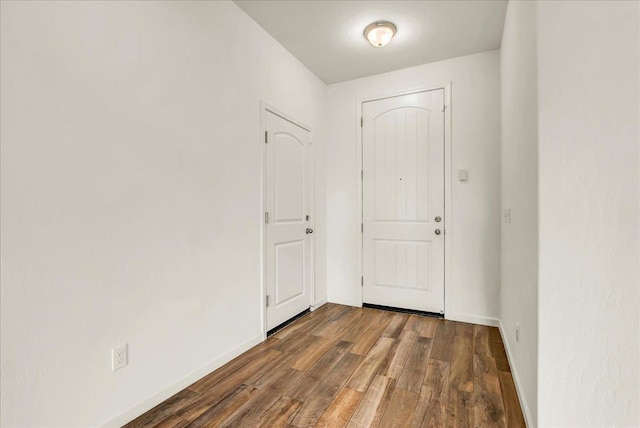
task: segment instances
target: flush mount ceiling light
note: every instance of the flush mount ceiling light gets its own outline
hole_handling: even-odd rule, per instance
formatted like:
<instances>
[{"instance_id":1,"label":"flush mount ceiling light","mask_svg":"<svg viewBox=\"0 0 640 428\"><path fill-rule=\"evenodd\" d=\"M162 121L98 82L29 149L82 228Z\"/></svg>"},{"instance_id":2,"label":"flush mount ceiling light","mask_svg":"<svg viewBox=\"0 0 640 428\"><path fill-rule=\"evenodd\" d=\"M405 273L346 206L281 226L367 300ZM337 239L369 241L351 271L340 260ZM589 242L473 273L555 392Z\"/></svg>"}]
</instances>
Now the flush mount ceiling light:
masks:
<instances>
[{"instance_id":1,"label":"flush mount ceiling light","mask_svg":"<svg viewBox=\"0 0 640 428\"><path fill-rule=\"evenodd\" d=\"M375 47L383 47L389 43L396 33L396 27L393 23L385 21L379 21L371 24L367 26L364 32L364 35L371 44Z\"/></svg>"}]
</instances>

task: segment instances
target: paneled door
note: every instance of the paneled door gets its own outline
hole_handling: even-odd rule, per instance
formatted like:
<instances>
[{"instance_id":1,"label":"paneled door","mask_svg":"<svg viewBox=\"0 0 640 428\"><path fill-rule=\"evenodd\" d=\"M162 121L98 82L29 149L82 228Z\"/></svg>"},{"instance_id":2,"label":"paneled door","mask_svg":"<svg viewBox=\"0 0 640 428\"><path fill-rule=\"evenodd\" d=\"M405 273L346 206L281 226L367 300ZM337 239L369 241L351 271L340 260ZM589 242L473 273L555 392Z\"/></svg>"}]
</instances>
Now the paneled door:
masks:
<instances>
[{"instance_id":1,"label":"paneled door","mask_svg":"<svg viewBox=\"0 0 640 428\"><path fill-rule=\"evenodd\" d=\"M267 330L272 329L310 307L310 264L312 233L310 214L310 182L311 166L310 132L270 111L266 111L265 158L266 181L265 196L266 210L265 214L266 240L266 308Z\"/></svg>"},{"instance_id":2,"label":"paneled door","mask_svg":"<svg viewBox=\"0 0 640 428\"><path fill-rule=\"evenodd\" d=\"M440 89L367 102L363 103L362 141L363 146L363 303L440 313L444 312L444 234L445 230L444 153L444 90Z\"/></svg>"}]
</instances>

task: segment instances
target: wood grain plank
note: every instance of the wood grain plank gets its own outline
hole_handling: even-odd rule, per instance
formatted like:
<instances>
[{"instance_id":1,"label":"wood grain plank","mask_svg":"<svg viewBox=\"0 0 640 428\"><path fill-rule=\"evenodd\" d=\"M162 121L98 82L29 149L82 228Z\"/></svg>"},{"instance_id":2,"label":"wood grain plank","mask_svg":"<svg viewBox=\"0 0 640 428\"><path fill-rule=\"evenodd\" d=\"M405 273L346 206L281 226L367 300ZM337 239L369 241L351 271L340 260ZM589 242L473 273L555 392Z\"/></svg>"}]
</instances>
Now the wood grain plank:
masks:
<instances>
[{"instance_id":1,"label":"wood grain plank","mask_svg":"<svg viewBox=\"0 0 640 428\"><path fill-rule=\"evenodd\" d=\"M443 320L438 326L431 353L430 358L448 362L450 363L453 349L453 340L455 332L455 322Z\"/></svg>"},{"instance_id":2,"label":"wood grain plank","mask_svg":"<svg viewBox=\"0 0 640 428\"><path fill-rule=\"evenodd\" d=\"M314 346L309 347L305 350L303 350L295 360L291 366L293 369L305 371L310 367L326 352L336 343L336 339L330 339L318 337L314 343Z\"/></svg>"},{"instance_id":3,"label":"wood grain plank","mask_svg":"<svg viewBox=\"0 0 640 428\"><path fill-rule=\"evenodd\" d=\"M471 338L455 336L454 339L450 371L450 387L462 391L469 392L473 392L473 375L474 371L473 364L473 344Z\"/></svg>"},{"instance_id":4,"label":"wood grain plank","mask_svg":"<svg viewBox=\"0 0 640 428\"><path fill-rule=\"evenodd\" d=\"M478 355L489 356L493 357L493 352L490 340L490 331L489 327L481 325L473 325L474 337L474 353Z\"/></svg>"},{"instance_id":5,"label":"wood grain plank","mask_svg":"<svg viewBox=\"0 0 640 428\"><path fill-rule=\"evenodd\" d=\"M349 342L341 341L337 343L328 351L308 370L303 374L297 382L290 384L283 394L300 401L304 401L307 396L320 381L327 376L334 367L347 353L353 344Z\"/></svg>"},{"instance_id":6,"label":"wood grain plank","mask_svg":"<svg viewBox=\"0 0 640 428\"><path fill-rule=\"evenodd\" d=\"M317 428L341 428L347 425L356 408L360 402L364 394L361 392L350 389L345 387L340 390L338 394L320 418L315 426Z\"/></svg>"},{"instance_id":7,"label":"wood grain plank","mask_svg":"<svg viewBox=\"0 0 640 428\"><path fill-rule=\"evenodd\" d=\"M524 418L513 379L510 372L499 371L499 376L503 402L506 414L506 420L508 428L526 428L526 424Z\"/></svg>"},{"instance_id":8,"label":"wood grain plank","mask_svg":"<svg viewBox=\"0 0 640 428\"><path fill-rule=\"evenodd\" d=\"M411 350L401 375L400 376L397 383L397 388L414 392L414 393L419 394L427 367L426 362L430 353L433 339L424 337L418 337Z\"/></svg>"},{"instance_id":9,"label":"wood grain plank","mask_svg":"<svg viewBox=\"0 0 640 428\"><path fill-rule=\"evenodd\" d=\"M258 392L258 388L248 387L244 385L240 385L231 393L225 397L216 404L205 411L195 418L189 426L193 428L214 426L218 425L232 414L246 402L253 395ZM190 417L196 414L193 410L184 415Z\"/></svg>"},{"instance_id":10,"label":"wood grain plank","mask_svg":"<svg viewBox=\"0 0 640 428\"><path fill-rule=\"evenodd\" d=\"M377 375L373 380L370 386L367 390L364 396L354 413L347 426L351 428L361 428L370 427L376 415L377 409L382 400L390 380L389 378L383 376Z\"/></svg>"},{"instance_id":11,"label":"wood grain plank","mask_svg":"<svg viewBox=\"0 0 640 428\"><path fill-rule=\"evenodd\" d=\"M418 399L418 394L412 391L396 388L392 396L389 404L379 425L382 427L395 427L393 428L409 427L412 421L412 417L416 407Z\"/></svg>"},{"instance_id":12,"label":"wood grain plank","mask_svg":"<svg viewBox=\"0 0 640 428\"><path fill-rule=\"evenodd\" d=\"M495 342L491 342L492 351L495 359L497 367L499 371L511 372L510 366L508 360L503 343L494 341Z\"/></svg>"},{"instance_id":13,"label":"wood grain plank","mask_svg":"<svg viewBox=\"0 0 640 428\"><path fill-rule=\"evenodd\" d=\"M349 381L348 386L350 388L362 392L366 391L376 374L380 365L389 352L396 340L392 338L381 337L372 348L370 352L364 357L364 359Z\"/></svg>"},{"instance_id":14,"label":"wood grain plank","mask_svg":"<svg viewBox=\"0 0 640 428\"><path fill-rule=\"evenodd\" d=\"M422 426L437 427L443 427L446 423L447 392L448 388L449 363L430 358L416 408L412 423L412 427L418 428Z\"/></svg>"},{"instance_id":15,"label":"wood grain plank","mask_svg":"<svg viewBox=\"0 0 640 428\"><path fill-rule=\"evenodd\" d=\"M195 392L188 389L184 389L164 402L155 407L127 424L123 427L130 428L146 427L158 424L172 416L179 410L189 405L199 398L200 395Z\"/></svg>"},{"instance_id":16,"label":"wood grain plank","mask_svg":"<svg viewBox=\"0 0 640 428\"><path fill-rule=\"evenodd\" d=\"M409 314L399 313L394 315L390 323L385 330L382 335L385 337L398 338L409 318Z\"/></svg>"},{"instance_id":17,"label":"wood grain plank","mask_svg":"<svg viewBox=\"0 0 640 428\"><path fill-rule=\"evenodd\" d=\"M280 427L289 423L295 416L299 410L302 404L301 402L285 396L282 396L262 414L259 417L252 421L252 426L259 427Z\"/></svg>"},{"instance_id":18,"label":"wood grain plank","mask_svg":"<svg viewBox=\"0 0 640 428\"><path fill-rule=\"evenodd\" d=\"M393 349L389 352L388 356L380 367L379 374L396 379L400 377L404 368L411 351L418 336L417 332L410 330L402 332L402 333L399 339L394 345Z\"/></svg>"},{"instance_id":19,"label":"wood grain plank","mask_svg":"<svg viewBox=\"0 0 640 428\"><path fill-rule=\"evenodd\" d=\"M382 399L379 404L372 422L370 426L375 427L379 426L382 420L390 402L393 395L396 389L397 379L390 379Z\"/></svg>"},{"instance_id":20,"label":"wood grain plank","mask_svg":"<svg viewBox=\"0 0 640 428\"><path fill-rule=\"evenodd\" d=\"M366 355L373 345L382 335L391 321L389 317L379 318L377 323L372 324L354 344L350 352L359 355Z\"/></svg>"},{"instance_id":21,"label":"wood grain plank","mask_svg":"<svg viewBox=\"0 0 640 428\"><path fill-rule=\"evenodd\" d=\"M448 391L447 400L447 417L446 426L452 428L470 428L475 427L473 398L472 393L458 390L454 388L450 388Z\"/></svg>"},{"instance_id":22,"label":"wood grain plank","mask_svg":"<svg viewBox=\"0 0 640 428\"><path fill-rule=\"evenodd\" d=\"M293 425L300 427L306 427L315 425L322 415L327 409L338 392L344 385L350 376L362 362L363 357L351 353L347 353L320 383L310 392L296 416L292 422Z\"/></svg>"},{"instance_id":23,"label":"wood grain plank","mask_svg":"<svg viewBox=\"0 0 640 428\"><path fill-rule=\"evenodd\" d=\"M437 330L442 320L436 318L428 317L421 317L418 334L422 337L435 338Z\"/></svg>"},{"instance_id":24,"label":"wood grain plank","mask_svg":"<svg viewBox=\"0 0 640 428\"><path fill-rule=\"evenodd\" d=\"M474 418L476 427L506 427L506 421L497 369L493 358L488 356L480 355L474 355L474 388L473 392L474 406Z\"/></svg>"}]
</instances>

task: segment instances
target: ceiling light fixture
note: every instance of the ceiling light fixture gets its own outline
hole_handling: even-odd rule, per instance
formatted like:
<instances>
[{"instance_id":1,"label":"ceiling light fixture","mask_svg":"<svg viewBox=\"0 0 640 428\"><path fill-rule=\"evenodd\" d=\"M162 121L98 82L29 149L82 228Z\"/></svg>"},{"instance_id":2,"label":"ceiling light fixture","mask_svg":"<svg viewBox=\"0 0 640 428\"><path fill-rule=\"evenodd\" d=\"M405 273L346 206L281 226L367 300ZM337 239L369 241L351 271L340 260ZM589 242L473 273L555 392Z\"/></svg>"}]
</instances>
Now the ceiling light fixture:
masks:
<instances>
[{"instance_id":1,"label":"ceiling light fixture","mask_svg":"<svg viewBox=\"0 0 640 428\"><path fill-rule=\"evenodd\" d=\"M397 30L395 25L393 23L385 21L379 21L371 24L367 26L364 32L364 35L371 44L375 47L382 47L388 44L395 35Z\"/></svg>"}]
</instances>

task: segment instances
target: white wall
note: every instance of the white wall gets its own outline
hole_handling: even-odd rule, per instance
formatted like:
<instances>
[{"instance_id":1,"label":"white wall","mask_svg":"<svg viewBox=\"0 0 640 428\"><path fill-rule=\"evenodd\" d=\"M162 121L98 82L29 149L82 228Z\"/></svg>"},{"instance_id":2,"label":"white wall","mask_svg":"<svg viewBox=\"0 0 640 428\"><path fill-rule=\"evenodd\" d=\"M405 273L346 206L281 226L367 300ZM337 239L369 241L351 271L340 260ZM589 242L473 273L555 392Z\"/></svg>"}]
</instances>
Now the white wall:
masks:
<instances>
[{"instance_id":1,"label":"white wall","mask_svg":"<svg viewBox=\"0 0 640 428\"><path fill-rule=\"evenodd\" d=\"M512 371L519 387L524 410L530 426L536 426L538 332L538 176L537 94L536 21L537 6L535 2L523 1L510 1L508 5L501 49L502 140L501 147L501 192L502 208L511 208L511 223L502 222L501 241L501 261L500 322L512 365ZM516 322L520 327L519 341L516 342Z\"/></svg>"},{"instance_id":2,"label":"white wall","mask_svg":"<svg viewBox=\"0 0 640 428\"><path fill-rule=\"evenodd\" d=\"M539 118L539 232L540 236L539 307L539 426L640 426L639 368L640 354L639 304L640 300L639 258L640 254L639 164L640 16L639 2L543 2L538 4Z\"/></svg>"},{"instance_id":3,"label":"white wall","mask_svg":"<svg viewBox=\"0 0 640 428\"><path fill-rule=\"evenodd\" d=\"M483 322L496 320L499 312L500 246L500 98L499 51L483 53L439 62L331 85L328 94L327 177L327 282L330 301L358 305L357 291L360 286L357 262L357 249L360 244L359 222L357 212L359 172L357 168L357 103L360 98L387 94L413 88L432 86L452 81L452 121L453 173L456 178L458 169L469 169L469 183L463 184L454 179L452 205L453 217L447 232L452 238L452 285L446 289L452 300L452 310L447 316Z\"/></svg>"},{"instance_id":4,"label":"white wall","mask_svg":"<svg viewBox=\"0 0 640 428\"><path fill-rule=\"evenodd\" d=\"M316 162L316 218L318 300L325 297L324 257L325 185L323 134L326 87L231 2L1 2L1 106L2 366L2 426L90 426L104 423L149 398L243 345L259 340L261 332L260 265L260 103L261 99L313 126ZM110 369L110 348L128 342L130 365L114 373Z\"/></svg>"}]
</instances>

